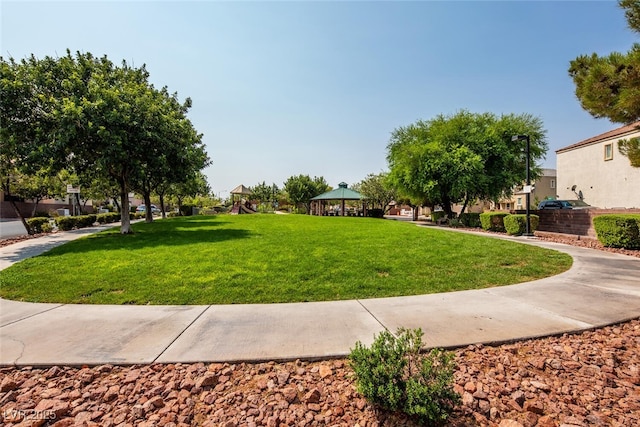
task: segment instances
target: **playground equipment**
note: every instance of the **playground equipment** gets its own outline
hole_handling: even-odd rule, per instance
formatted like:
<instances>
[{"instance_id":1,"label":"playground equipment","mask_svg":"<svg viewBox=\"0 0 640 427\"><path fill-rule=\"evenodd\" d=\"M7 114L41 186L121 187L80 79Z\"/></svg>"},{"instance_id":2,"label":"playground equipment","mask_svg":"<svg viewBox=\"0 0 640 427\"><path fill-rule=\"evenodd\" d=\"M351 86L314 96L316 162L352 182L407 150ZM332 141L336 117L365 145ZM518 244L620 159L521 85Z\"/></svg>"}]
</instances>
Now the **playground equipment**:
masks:
<instances>
[{"instance_id":1,"label":"playground equipment","mask_svg":"<svg viewBox=\"0 0 640 427\"><path fill-rule=\"evenodd\" d=\"M256 211L248 200L246 200L244 196L250 196L252 193L250 189L241 184L232 190L230 193L233 204L230 214L251 214L256 213Z\"/></svg>"}]
</instances>

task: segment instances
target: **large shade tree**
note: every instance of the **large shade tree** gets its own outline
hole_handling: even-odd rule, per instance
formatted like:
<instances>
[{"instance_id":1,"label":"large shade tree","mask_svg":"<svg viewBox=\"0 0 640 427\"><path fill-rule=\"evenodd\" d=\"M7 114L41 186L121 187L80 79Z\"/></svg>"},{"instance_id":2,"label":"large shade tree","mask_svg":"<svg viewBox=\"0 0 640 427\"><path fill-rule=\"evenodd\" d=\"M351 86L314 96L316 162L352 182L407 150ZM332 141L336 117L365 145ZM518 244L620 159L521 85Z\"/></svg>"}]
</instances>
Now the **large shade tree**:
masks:
<instances>
[{"instance_id":1,"label":"large shade tree","mask_svg":"<svg viewBox=\"0 0 640 427\"><path fill-rule=\"evenodd\" d=\"M595 53L588 55L582 55L570 62L569 74L572 78L576 87L575 93L583 108L593 116L597 118L607 118L615 123L629 124L640 120L640 44L635 43L627 53L614 52L605 56L600 56ZM620 0L619 5L624 9L629 28L636 32L640 32L640 3L636 0ZM640 167L640 142L638 138L619 140L618 147L620 152L628 157L633 167Z\"/></svg>"},{"instance_id":2,"label":"large shade tree","mask_svg":"<svg viewBox=\"0 0 640 427\"><path fill-rule=\"evenodd\" d=\"M131 233L128 194L150 174L166 177L168 161L178 167L189 151L203 153L201 139L185 115L191 102L179 103L175 95L169 95L166 89L157 90L149 82L149 74L144 66L135 69L124 62L118 67L105 56L98 58L89 53L77 53L73 55L68 51L64 57L37 59L33 56L18 63L12 59L2 62L2 90L11 96L2 109L2 119L8 123L2 127L2 164L7 164L14 168L27 169L29 164L39 164L45 158L52 162L52 169L68 168L80 177L88 180L107 179L114 181L119 188L122 217L121 233ZM188 168L198 168L203 162L183 162ZM5 161L5 153L13 151L12 160ZM194 175L194 170L188 170L185 176ZM159 155L165 157L166 161L158 160Z\"/></svg>"},{"instance_id":3,"label":"large shade tree","mask_svg":"<svg viewBox=\"0 0 640 427\"><path fill-rule=\"evenodd\" d=\"M401 195L417 203L421 201L441 206L448 216L452 217L452 204L463 203L463 213L469 201L478 200L494 200L512 193L514 187L522 183L526 177L526 159L525 144L521 141L512 142L513 135L526 134L530 139L530 156L532 165L544 157L547 149L545 133L540 119L527 114L517 115L513 114L498 116L491 113L476 114L463 110L451 116L440 115L430 120L421 120L407 126L398 128L392 133L387 155L390 171L389 178ZM532 166L532 175L534 179L539 172L538 168Z\"/></svg>"}]
</instances>

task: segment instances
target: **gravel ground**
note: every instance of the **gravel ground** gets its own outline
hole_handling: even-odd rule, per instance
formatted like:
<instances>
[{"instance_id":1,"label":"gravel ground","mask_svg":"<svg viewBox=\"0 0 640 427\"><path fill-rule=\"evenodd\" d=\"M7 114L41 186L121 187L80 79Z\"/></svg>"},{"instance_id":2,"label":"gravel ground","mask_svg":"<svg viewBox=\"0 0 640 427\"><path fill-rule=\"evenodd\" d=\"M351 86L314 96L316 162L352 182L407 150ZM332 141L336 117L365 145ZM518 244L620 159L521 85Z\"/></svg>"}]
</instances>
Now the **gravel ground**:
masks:
<instances>
[{"instance_id":1,"label":"gravel ground","mask_svg":"<svg viewBox=\"0 0 640 427\"><path fill-rule=\"evenodd\" d=\"M0 413L3 425L15 426L298 426L413 426L412 421L403 416L376 410L355 391L350 368L345 360L247 364L161 364L129 366L0 368ZM624 323L582 333L520 342L492 347L478 345L456 350L455 388L463 399L447 425L456 426L544 427L551 426L640 426L640 320L634 319ZM554 235L539 238L600 249L597 242ZM640 251L605 250L640 257Z\"/></svg>"},{"instance_id":2,"label":"gravel ground","mask_svg":"<svg viewBox=\"0 0 640 427\"><path fill-rule=\"evenodd\" d=\"M108 365L94 367L0 368L0 406L4 425L103 426L375 426L414 426L411 421L402 416L378 411L364 400L355 390L348 364L345 360L297 361L284 363L234 364L158 364L123 367ZM578 334L519 342L495 347L471 346L455 351L456 359L455 388L462 397L462 403L449 421L452 426L640 426L640 319L628 322Z\"/></svg>"}]
</instances>

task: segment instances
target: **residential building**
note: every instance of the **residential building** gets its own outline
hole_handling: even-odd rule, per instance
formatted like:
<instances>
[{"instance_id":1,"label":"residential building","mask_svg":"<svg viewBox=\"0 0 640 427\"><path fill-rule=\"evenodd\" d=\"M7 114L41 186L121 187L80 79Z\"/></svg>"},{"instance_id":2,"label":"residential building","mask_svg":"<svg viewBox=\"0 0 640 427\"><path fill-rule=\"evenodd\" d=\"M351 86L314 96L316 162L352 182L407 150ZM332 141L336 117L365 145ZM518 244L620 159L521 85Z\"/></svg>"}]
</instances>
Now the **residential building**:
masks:
<instances>
[{"instance_id":1,"label":"residential building","mask_svg":"<svg viewBox=\"0 0 640 427\"><path fill-rule=\"evenodd\" d=\"M631 166L629 159L618 151L618 140L640 137L640 121L633 124L621 127L560 149L556 151L557 156L558 184L557 193L559 199L580 199L593 206L601 208L640 208L640 168Z\"/></svg>"},{"instance_id":2,"label":"residential building","mask_svg":"<svg viewBox=\"0 0 640 427\"><path fill-rule=\"evenodd\" d=\"M554 199L558 197L557 192L557 176L556 169L546 169L542 169L541 175L532 183L533 188L530 195L530 208L535 210L540 201L548 199ZM526 193L522 191L524 188L524 184L515 188L511 197L502 199L496 204L492 204L491 209L508 211L513 210L526 210Z\"/></svg>"}]
</instances>

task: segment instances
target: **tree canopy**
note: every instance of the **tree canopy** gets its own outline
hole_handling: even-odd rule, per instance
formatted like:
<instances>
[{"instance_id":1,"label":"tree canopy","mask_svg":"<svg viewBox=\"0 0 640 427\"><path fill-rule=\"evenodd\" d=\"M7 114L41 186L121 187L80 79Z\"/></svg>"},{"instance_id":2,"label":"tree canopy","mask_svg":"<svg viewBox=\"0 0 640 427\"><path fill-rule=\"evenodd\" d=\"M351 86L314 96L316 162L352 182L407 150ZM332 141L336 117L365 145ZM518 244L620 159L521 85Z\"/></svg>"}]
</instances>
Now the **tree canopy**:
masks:
<instances>
[{"instance_id":1,"label":"tree canopy","mask_svg":"<svg viewBox=\"0 0 640 427\"><path fill-rule=\"evenodd\" d=\"M0 114L0 136L2 144L0 151L0 173L4 175L9 168L23 172L48 166L54 171L67 168L87 183L100 179L114 181L120 189L121 211L128 214L128 193L134 189L146 196L154 187L164 182L179 183L187 181L208 164L209 160L204 149L202 139L186 116L191 104L190 98L180 104L176 94L170 95L166 88L158 89L149 83L149 74L144 66L135 69L123 61L118 67L105 56L98 58L89 53L77 53L73 55L68 51L64 57L38 59L32 56L19 62L0 58L2 92ZM121 233L131 233L129 218L126 214L122 216Z\"/></svg>"},{"instance_id":2,"label":"tree canopy","mask_svg":"<svg viewBox=\"0 0 640 427\"><path fill-rule=\"evenodd\" d=\"M330 188L323 177L315 177L312 179L307 175L290 176L284 184L284 189L287 194L288 200L297 207L304 206L308 214L310 211L310 199L329 190Z\"/></svg>"},{"instance_id":3,"label":"tree canopy","mask_svg":"<svg viewBox=\"0 0 640 427\"><path fill-rule=\"evenodd\" d=\"M540 119L527 114L497 116L491 113L476 114L463 110L451 116L440 115L430 120L420 120L410 125L394 130L387 148L387 158L390 169L389 179L403 196L413 201L441 206L448 216L452 216L452 203L464 203L463 210L471 200L495 200L505 195L510 195L514 188L526 179L526 157L524 141L511 142L512 136L526 134L530 139L530 154L533 165L545 155L547 148L545 133ZM532 167L533 178L539 173L539 169Z\"/></svg>"},{"instance_id":4,"label":"tree canopy","mask_svg":"<svg viewBox=\"0 0 640 427\"><path fill-rule=\"evenodd\" d=\"M640 44L635 43L626 54L614 52L606 56L600 56L594 53L590 55L582 55L571 61L568 71L576 86L575 93L582 107L593 116L597 118L607 118L615 123L629 124L640 120ZM636 32L640 32L640 3L636 0L620 0L619 5L624 9L629 28ZM618 146L620 152L628 157L633 167L640 167L640 148L637 140L620 140Z\"/></svg>"},{"instance_id":5,"label":"tree canopy","mask_svg":"<svg viewBox=\"0 0 640 427\"><path fill-rule=\"evenodd\" d=\"M391 202L397 199L397 193L391 184L387 172L376 174L370 174L352 188L362 194L371 207L386 210Z\"/></svg>"}]
</instances>

